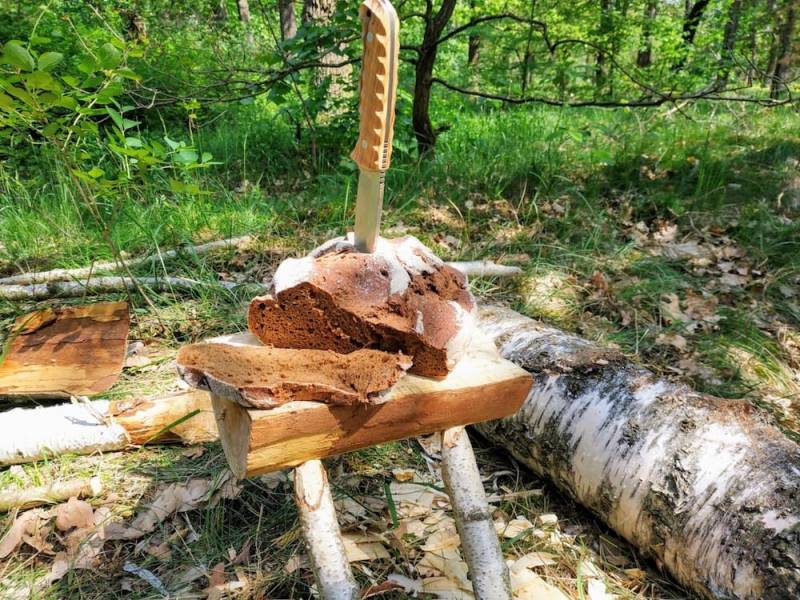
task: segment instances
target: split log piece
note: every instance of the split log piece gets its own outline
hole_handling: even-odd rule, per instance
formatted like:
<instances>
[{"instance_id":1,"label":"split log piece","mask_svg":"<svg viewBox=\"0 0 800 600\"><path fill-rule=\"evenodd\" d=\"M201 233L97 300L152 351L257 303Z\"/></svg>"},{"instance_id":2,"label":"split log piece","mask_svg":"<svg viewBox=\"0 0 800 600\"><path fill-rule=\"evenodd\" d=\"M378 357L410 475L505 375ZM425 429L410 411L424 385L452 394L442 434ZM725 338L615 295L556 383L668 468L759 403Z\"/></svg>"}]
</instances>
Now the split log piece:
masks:
<instances>
[{"instance_id":1,"label":"split log piece","mask_svg":"<svg viewBox=\"0 0 800 600\"><path fill-rule=\"evenodd\" d=\"M443 432L442 447L442 473L451 503L464 557L469 569L469 575L477 600L511 600L512 596L508 568L504 560L471 444L465 429L460 426L451 428Z\"/></svg>"},{"instance_id":2,"label":"split log piece","mask_svg":"<svg viewBox=\"0 0 800 600\"><path fill-rule=\"evenodd\" d=\"M72 497L95 497L102 493L102 485L98 476L91 478L67 481L57 481L45 486L34 487L0 492L0 512L6 512L15 508L22 510L38 506L63 502Z\"/></svg>"},{"instance_id":3,"label":"split log piece","mask_svg":"<svg viewBox=\"0 0 800 600\"><path fill-rule=\"evenodd\" d=\"M716 398L668 381L635 364L618 353L541 324L507 309L487 308L480 312L479 327L493 338L503 356L529 371L537 381L524 405L513 417L476 426L485 437L510 451L515 458L571 495L639 550L665 567L677 580L700 595L711 598L772 599L800 597L800 449L748 402Z\"/></svg>"},{"instance_id":4,"label":"split log piece","mask_svg":"<svg viewBox=\"0 0 800 600\"><path fill-rule=\"evenodd\" d=\"M107 391L118 378L123 368L129 324L129 313L127 302L112 302L42 310L20 316L16 319L0 362L0 396L14 401L35 398L68 398L72 396L93 396Z\"/></svg>"},{"instance_id":5,"label":"split log piece","mask_svg":"<svg viewBox=\"0 0 800 600\"><path fill-rule=\"evenodd\" d=\"M299 513L301 525L320 596L324 600L356 600L359 596L359 590L351 571L343 543L326 472L320 460L314 459L299 465L295 470L295 499Z\"/></svg>"},{"instance_id":6,"label":"split log piece","mask_svg":"<svg viewBox=\"0 0 800 600\"><path fill-rule=\"evenodd\" d=\"M0 278L0 286L38 284L56 281L77 280L89 277L94 274L109 271L118 271L122 266L116 261L96 262L92 266L67 269L55 269L41 272L25 273ZM198 245L169 250L156 254L138 258L125 259L125 264L130 268L155 263L174 258L180 254L187 254L202 255L217 249L238 246L251 240L252 236L247 235L240 237L214 241Z\"/></svg>"}]
</instances>

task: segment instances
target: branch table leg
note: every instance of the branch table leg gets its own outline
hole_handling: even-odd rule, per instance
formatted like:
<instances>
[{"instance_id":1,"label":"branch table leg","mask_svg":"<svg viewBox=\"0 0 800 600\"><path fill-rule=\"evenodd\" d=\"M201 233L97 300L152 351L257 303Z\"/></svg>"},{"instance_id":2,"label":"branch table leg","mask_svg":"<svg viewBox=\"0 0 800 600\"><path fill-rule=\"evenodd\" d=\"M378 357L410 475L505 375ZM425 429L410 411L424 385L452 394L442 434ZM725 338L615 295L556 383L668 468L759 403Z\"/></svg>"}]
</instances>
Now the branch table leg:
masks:
<instances>
[{"instance_id":1,"label":"branch table leg","mask_svg":"<svg viewBox=\"0 0 800 600\"><path fill-rule=\"evenodd\" d=\"M489 509L472 447L464 427L454 427L443 431L442 450L442 475L449 494L464 556L467 563L476 599L481 600L511 600L512 596L508 569L503 557Z\"/></svg>"},{"instance_id":2,"label":"branch table leg","mask_svg":"<svg viewBox=\"0 0 800 600\"><path fill-rule=\"evenodd\" d=\"M328 482L327 474L320 460L310 460L295 468L295 499L299 512L302 529L308 549L313 571L315 575L320 596L324 600L354 600L358 598L359 591L348 562L341 535Z\"/></svg>"}]
</instances>

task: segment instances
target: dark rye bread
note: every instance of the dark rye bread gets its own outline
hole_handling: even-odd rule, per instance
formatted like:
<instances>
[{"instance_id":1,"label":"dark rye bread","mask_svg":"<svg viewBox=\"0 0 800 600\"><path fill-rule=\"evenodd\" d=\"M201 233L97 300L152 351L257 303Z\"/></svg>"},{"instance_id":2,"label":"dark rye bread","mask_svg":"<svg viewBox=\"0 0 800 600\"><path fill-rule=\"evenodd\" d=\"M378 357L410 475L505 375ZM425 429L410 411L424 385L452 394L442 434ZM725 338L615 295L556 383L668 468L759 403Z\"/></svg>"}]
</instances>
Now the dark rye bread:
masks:
<instances>
[{"instance_id":1,"label":"dark rye bread","mask_svg":"<svg viewBox=\"0 0 800 600\"><path fill-rule=\"evenodd\" d=\"M301 350L221 343L201 343L182 347L177 356L178 371L184 380L194 387L206 390L247 407L260 408L271 408L296 400L310 400L333 404L373 403L379 400L379 393L393 386L412 364L406 356L374 350L361 350L346 355L324 350Z\"/></svg>"},{"instance_id":2,"label":"dark rye bread","mask_svg":"<svg viewBox=\"0 0 800 600\"><path fill-rule=\"evenodd\" d=\"M414 237L408 236L390 240L379 238L375 254L356 253L350 238L334 240L323 245L304 258L285 260L275 273L273 294L251 300L248 315L248 324L251 332L268 345L286 348L313 348L348 353L364 348L376 348L389 352L401 352L413 358L411 373L431 377L444 378L464 351L465 341L461 333L471 323L475 304L462 274L445 264Z\"/></svg>"}]
</instances>

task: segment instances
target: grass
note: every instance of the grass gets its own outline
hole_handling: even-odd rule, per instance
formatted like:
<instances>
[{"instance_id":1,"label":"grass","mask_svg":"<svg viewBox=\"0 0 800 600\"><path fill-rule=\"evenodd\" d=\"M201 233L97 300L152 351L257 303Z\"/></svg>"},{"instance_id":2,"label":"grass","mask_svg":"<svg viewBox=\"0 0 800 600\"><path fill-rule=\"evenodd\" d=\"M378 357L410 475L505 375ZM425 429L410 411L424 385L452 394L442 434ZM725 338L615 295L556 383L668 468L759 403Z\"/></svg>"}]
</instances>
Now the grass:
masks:
<instances>
[{"instance_id":1,"label":"grass","mask_svg":"<svg viewBox=\"0 0 800 600\"><path fill-rule=\"evenodd\" d=\"M488 301L498 301L602 343L615 344L634 359L669 377L685 380L701 390L728 398L745 397L769 411L791 437L800 434L800 185L800 118L792 111L699 105L665 118L664 111L559 110L537 107L493 111L480 105L457 110L443 100L437 120L454 124L439 140L435 159L420 164L399 152L388 176L384 228L390 235L415 234L446 259L490 258L522 265L526 274L515 281L475 281L473 290ZM327 147L327 162L315 167L276 113L255 121L249 109L223 117L198 132L195 142L223 163L196 176L206 194L172 194L162 180L145 180L103 207L104 222L95 221L76 198L61 167L44 156L36 169L22 173L0 165L0 273L83 265L112 257L103 230L129 255L149 254L184 243L251 233L258 241L239 253L220 252L199 259L188 255L138 270L141 275L183 275L209 283L190 296L149 293L157 313L134 294L132 338L158 344L170 352L185 342L243 328L247 290L230 292L213 285L220 277L261 281L286 254L300 253L350 227L355 184L353 166ZM172 562L143 559L131 544L121 546L101 573L75 572L59 584L51 597L152 597L152 591L138 579L127 593L116 580L126 557L162 574L189 564L207 566L228 561L227 554L252 538L251 561L243 566L263 597L307 597L310 581L306 572L285 573L282 566L299 548L296 518L286 485L270 490L257 480L246 484L241 497L185 516L200 538L174 537ZM497 509L510 516L557 512L561 527L577 531L573 541L556 550L549 541L524 536L507 545L517 555L534 548L558 553L560 563L547 574L565 591L578 598L577 565L587 555L598 555L621 582L624 569L646 569L641 584L608 588L624 597L677 597L685 594L639 561L628 547L547 486L485 448L479 453L486 472L509 471L503 484L512 489L544 488L543 495L501 504ZM210 446L199 460L182 456L181 449L155 448L97 458L65 457L24 467L23 474L0 471L0 488L97 473L119 497L113 509L127 515L164 483L213 474L224 464L218 447ZM425 470L416 446L404 442L349 455L331 465L338 494L380 499L391 468L403 465ZM126 371L111 396L157 393L171 382L172 366L168 360L150 369ZM16 580L32 577L41 567L25 554L0 568L0 576ZM7 331L14 316L52 302L23 304L0 303L0 332ZM663 249L690 242L713 254L707 261L674 256ZM715 304L705 318L676 318L671 309L689 313L700 299ZM685 347L664 344L664 333L682 337ZM160 535L173 537L181 527L171 522ZM740 286L724 284L737 276L744 278Z\"/></svg>"}]
</instances>

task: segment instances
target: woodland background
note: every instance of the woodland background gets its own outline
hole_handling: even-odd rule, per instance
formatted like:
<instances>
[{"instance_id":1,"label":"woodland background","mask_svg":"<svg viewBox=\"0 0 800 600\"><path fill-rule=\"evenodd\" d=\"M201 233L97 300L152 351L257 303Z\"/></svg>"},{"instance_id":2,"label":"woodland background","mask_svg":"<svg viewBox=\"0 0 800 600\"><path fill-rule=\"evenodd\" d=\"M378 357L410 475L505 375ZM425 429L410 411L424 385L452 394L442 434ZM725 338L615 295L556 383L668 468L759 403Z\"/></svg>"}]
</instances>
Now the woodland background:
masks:
<instances>
[{"instance_id":1,"label":"woodland background","mask_svg":"<svg viewBox=\"0 0 800 600\"><path fill-rule=\"evenodd\" d=\"M611 344L652 369L724 398L745 397L768 411L788 435L800 440L800 120L797 111L798 0L508 0L398 0L402 46L393 165L387 176L384 234L414 234L447 259L487 258L523 267L525 275L512 281L478 280L475 293L605 344ZM111 395L157 393L175 378L166 353L184 342L243 328L248 282L260 281L287 255L302 252L351 227L357 169L348 156L357 135L357 81L361 48L356 1L140 0L27 2L0 0L0 275L144 255L188 244L246 234L257 236L249 249L200 259L190 254L135 267L134 275L181 275L202 282L192 293L140 289L111 297L130 299L135 336L153 349L153 361L129 367ZM210 566L253 537L252 588L268 597L307 593L308 577L282 567L298 549L298 539L278 539L295 518L284 494L255 483L228 507L190 513L203 534L190 553L175 550L168 562L150 556L155 572L174 570L193 557ZM0 484L22 486L53 476L99 471L132 507L158 483L220 470L223 458L216 447L198 459L173 449L147 449L102 463L71 458L0 475ZM555 506L569 525L589 537L560 556L554 576L563 592L579 597L574 579L583 551L611 539L574 505L546 493L505 509L536 515ZM614 592L629 598L682 594L650 571L634 580L623 575L638 560L629 552L619 566L609 562ZM379 477L400 461L423 464L408 442L348 457L345 470ZM61 593L103 598L123 559L118 556L96 572L71 573L60 582ZM25 555L1 566L7 580L29 581L44 567ZM0 333L22 313L49 303L0 301ZM262 519L254 535L241 515ZM513 486L541 485L527 475ZM146 597L149 587L136 580L134 590ZM503 462L486 449L484 460Z\"/></svg>"}]
</instances>

